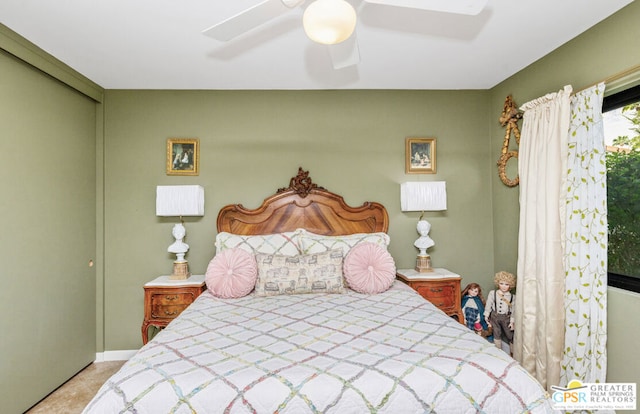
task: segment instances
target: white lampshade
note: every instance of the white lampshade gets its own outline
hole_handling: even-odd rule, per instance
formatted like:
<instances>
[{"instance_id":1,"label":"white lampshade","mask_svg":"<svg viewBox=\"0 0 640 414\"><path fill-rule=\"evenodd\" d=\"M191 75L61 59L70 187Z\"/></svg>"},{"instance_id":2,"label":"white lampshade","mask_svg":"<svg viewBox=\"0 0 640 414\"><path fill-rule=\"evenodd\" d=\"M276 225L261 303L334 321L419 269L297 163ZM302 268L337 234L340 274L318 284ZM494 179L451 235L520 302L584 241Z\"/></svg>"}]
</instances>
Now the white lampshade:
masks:
<instances>
[{"instance_id":1,"label":"white lampshade","mask_svg":"<svg viewBox=\"0 0 640 414\"><path fill-rule=\"evenodd\" d=\"M303 25L305 32L310 39L318 43L330 45L339 43L349 38L355 29L356 21L356 13L354 8L347 2L343 0L316 0L307 7L303 16Z\"/></svg>"},{"instance_id":2,"label":"white lampshade","mask_svg":"<svg viewBox=\"0 0 640 414\"><path fill-rule=\"evenodd\" d=\"M175 186L157 186L156 197L156 215L165 217L200 216L204 216L204 187L197 185L177 185Z\"/></svg>"},{"instance_id":3,"label":"white lampshade","mask_svg":"<svg viewBox=\"0 0 640 414\"><path fill-rule=\"evenodd\" d=\"M447 209L446 194L446 183L443 181L432 181L428 182L406 182L401 184L401 211L441 211Z\"/></svg>"}]
</instances>

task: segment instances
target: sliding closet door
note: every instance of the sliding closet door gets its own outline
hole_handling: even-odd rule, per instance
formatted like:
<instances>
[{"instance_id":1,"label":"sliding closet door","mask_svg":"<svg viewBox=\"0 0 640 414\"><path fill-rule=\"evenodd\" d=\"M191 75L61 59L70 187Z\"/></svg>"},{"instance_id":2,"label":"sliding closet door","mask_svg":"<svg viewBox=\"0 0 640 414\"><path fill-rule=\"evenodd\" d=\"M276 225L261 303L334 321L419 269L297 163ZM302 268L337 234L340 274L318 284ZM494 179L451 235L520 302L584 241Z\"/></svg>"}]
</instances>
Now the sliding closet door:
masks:
<instances>
[{"instance_id":1,"label":"sliding closet door","mask_svg":"<svg viewBox=\"0 0 640 414\"><path fill-rule=\"evenodd\" d=\"M0 395L3 413L20 413L36 403L93 360L96 352L95 305L95 268L90 265L96 254L96 102L0 50L0 217L2 221L0 243Z\"/></svg>"}]
</instances>

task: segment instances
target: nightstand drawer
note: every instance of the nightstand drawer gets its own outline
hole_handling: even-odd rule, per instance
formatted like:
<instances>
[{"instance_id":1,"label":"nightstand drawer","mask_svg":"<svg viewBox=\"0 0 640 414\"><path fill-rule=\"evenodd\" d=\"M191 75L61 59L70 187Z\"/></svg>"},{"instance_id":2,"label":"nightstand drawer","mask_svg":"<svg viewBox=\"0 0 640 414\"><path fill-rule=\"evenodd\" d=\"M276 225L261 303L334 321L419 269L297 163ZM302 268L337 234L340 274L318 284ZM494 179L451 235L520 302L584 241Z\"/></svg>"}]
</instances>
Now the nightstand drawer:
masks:
<instances>
[{"instance_id":1,"label":"nightstand drawer","mask_svg":"<svg viewBox=\"0 0 640 414\"><path fill-rule=\"evenodd\" d=\"M152 294L151 301L152 307L154 308L158 306L170 306L187 304L187 305L194 301L196 296L191 292L183 292L181 293L156 293Z\"/></svg>"},{"instance_id":2,"label":"nightstand drawer","mask_svg":"<svg viewBox=\"0 0 640 414\"><path fill-rule=\"evenodd\" d=\"M453 299L455 295L455 284L443 284L439 285L435 284L415 284L414 288L420 295L428 299L433 299L435 300L445 298Z\"/></svg>"},{"instance_id":3,"label":"nightstand drawer","mask_svg":"<svg viewBox=\"0 0 640 414\"><path fill-rule=\"evenodd\" d=\"M189 304L177 304L175 305L152 305L151 312L151 318L156 319L173 319L179 315Z\"/></svg>"},{"instance_id":4,"label":"nightstand drawer","mask_svg":"<svg viewBox=\"0 0 640 414\"><path fill-rule=\"evenodd\" d=\"M428 286L417 286L413 288L423 297L433 303L437 307L442 309L447 308L451 308L455 306L455 296L454 290L452 286L445 286L437 288Z\"/></svg>"}]
</instances>

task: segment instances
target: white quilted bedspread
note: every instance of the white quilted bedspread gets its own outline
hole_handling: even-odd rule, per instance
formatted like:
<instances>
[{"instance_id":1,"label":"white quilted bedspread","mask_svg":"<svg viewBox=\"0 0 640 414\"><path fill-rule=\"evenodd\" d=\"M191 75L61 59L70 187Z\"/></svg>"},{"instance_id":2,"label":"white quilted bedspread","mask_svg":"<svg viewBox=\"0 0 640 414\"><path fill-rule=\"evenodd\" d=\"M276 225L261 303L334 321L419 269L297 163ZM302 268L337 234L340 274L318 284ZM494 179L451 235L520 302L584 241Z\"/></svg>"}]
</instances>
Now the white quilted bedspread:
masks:
<instances>
[{"instance_id":1,"label":"white quilted bedspread","mask_svg":"<svg viewBox=\"0 0 640 414\"><path fill-rule=\"evenodd\" d=\"M343 294L312 294L220 300L205 292L195 302L124 365L100 390L86 409L85 413L318 413L477 413L552 413L548 397L539 384L508 355L444 314L411 290L397 281L392 289L379 295L362 295L349 290Z\"/></svg>"}]
</instances>

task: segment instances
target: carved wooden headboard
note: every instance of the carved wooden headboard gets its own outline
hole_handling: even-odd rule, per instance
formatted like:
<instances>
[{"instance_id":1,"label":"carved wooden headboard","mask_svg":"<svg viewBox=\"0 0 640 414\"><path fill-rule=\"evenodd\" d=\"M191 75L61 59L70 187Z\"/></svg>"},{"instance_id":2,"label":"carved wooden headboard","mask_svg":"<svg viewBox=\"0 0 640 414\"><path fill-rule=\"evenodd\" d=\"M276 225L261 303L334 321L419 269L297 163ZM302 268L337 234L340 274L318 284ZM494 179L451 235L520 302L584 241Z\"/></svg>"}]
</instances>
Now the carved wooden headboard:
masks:
<instances>
[{"instance_id":1,"label":"carved wooden headboard","mask_svg":"<svg viewBox=\"0 0 640 414\"><path fill-rule=\"evenodd\" d=\"M317 234L328 235L341 235L357 233L388 232L388 214L384 206L375 202L366 202L360 207L351 207L345 203L343 197L327 190L313 183L307 172L299 168L298 174L291 179L288 187L278 189L275 194L265 199L260 207L253 210L246 209L240 204L227 205L220 210L217 220L217 231L245 235L269 234L295 230L300 227Z\"/></svg>"}]
</instances>

